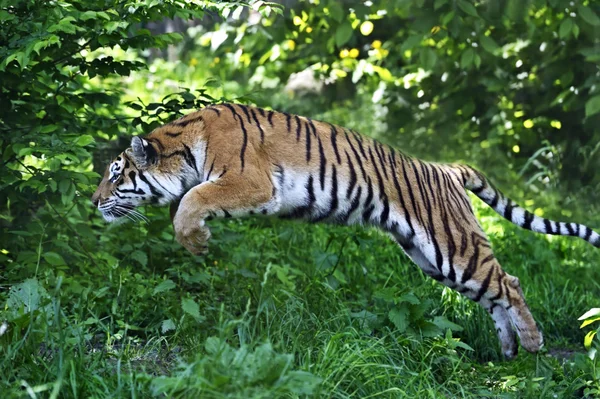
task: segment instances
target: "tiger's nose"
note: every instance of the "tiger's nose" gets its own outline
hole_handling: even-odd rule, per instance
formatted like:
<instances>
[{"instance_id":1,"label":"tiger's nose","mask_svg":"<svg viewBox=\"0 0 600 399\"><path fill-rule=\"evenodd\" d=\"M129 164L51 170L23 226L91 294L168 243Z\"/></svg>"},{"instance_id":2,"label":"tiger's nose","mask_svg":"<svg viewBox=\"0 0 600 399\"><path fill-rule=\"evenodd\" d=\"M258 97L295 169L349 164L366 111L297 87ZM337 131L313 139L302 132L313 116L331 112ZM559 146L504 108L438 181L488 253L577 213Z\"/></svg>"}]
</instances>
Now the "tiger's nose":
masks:
<instances>
[{"instance_id":1,"label":"tiger's nose","mask_svg":"<svg viewBox=\"0 0 600 399\"><path fill-rule=\"evenodd\" d=\"M98 207L99 202L100 202L99 198L92 198L91 200L93 205L95 206L93 207Z\"/></svg>"}]
</instances>

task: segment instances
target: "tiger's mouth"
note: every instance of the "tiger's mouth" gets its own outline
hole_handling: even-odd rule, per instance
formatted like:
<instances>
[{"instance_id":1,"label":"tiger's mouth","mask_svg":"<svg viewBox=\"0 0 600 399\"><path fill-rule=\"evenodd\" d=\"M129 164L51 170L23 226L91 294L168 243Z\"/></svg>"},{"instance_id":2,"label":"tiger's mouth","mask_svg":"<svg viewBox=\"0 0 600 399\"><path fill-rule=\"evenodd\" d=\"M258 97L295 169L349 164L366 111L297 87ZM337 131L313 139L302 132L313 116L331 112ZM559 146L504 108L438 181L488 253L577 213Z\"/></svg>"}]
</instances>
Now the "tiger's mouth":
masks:
<instances>
[{"instance_id":1,"label":"tiger's mouth","mask_svg":"<svg viewBox=\"0 0 600 399\"><path fill-rule=\"evenodd\" d=\"M148 222L148 218L135 209L136 205L124 203L119 203L115 200L109 200L98 206L98 208L102 214L105 221L110 223L121 219L126 218L134 222Z\"/></svg>"}]
</instances>

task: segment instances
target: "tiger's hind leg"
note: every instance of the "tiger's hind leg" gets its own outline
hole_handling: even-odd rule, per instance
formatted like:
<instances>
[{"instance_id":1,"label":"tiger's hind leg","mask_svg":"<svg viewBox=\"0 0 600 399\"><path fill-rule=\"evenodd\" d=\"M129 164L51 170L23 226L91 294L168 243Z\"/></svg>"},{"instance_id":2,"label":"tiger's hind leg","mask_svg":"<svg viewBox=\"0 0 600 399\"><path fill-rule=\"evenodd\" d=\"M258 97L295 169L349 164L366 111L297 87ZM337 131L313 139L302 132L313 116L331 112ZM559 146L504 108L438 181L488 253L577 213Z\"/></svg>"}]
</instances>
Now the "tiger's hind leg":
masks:
<instances>
[{"instance_id":1,"label":"tiger's hind leg","mask_svg":"<svg viewBox=\"0 0 600 399\"><path fill-rule=\"evenodd\" d=\"M246 170L245 177L231 174L217 180L204 182L190 189L182 198L179 204L173 204L171 208L175 233L177 241L194 254L198 255L206 253L208 249L207 243L210 237L210 231L204 221L209 217L222 217L243 216L256 212L271 214L277 212L278 203L277 195L269 178L261 174Z\"/></svg>"},{"instance_id":2,"label":"tiger's hind leg","mask_svg":"<svg viewBox=\"0 0 600 399\"><path fill-rule=\"evenodd\" d=\"M497 334L501 343L503 355L507 358L512 358L517 355L518 348L515 331L512 326L509 314L504 307L493 303L486 298L482 298L479 302L482 307L487 310L493 320ZM410 259L422 269L424 273L446 285L451 288L456 289L456 284L452 281L444 276L442 272L428 260L421 250L416 247L411 241L407 243L397 239L399 244Z\"/></svg>"},{"instance_id":3,"label":"tiger's hind leg","mask_svg":"<svg viewBox=\"0 0 600 399\"><path fill-rule=\"evenodd\" d=\"M527 305L518 279L504 272L492 252L491 247L487 239L480 230L474 230L471 235L471 247L461 256L455 256L451 266L446 259L440 268L444 277L444 283L486 308L494 320L505 356L509 358L514 357L517 351L512 326L516 331L522 346L528 351L534 353L538 351L543 344L543 338ZM423 252L425 256L433 253L426 242ZM431 256L426 257L430 262L435 261L435 257ZM453 269L453 273L447 272Z\"/></svg>"}]
</instances>

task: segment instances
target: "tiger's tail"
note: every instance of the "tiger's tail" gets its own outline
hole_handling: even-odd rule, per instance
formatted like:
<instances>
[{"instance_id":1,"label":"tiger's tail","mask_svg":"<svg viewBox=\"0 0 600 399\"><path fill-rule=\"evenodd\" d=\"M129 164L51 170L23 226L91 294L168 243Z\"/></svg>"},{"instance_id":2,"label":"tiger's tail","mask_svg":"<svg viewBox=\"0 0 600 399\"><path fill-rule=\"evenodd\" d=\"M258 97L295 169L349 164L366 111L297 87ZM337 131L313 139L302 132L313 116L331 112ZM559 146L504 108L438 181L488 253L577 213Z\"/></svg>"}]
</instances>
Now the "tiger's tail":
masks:
<instances>
[{"instance_id":1,"label":"tiger's tail","mask_svg":"<svg viewBox=\"0 0 600 399\"><path fill-rule=\"evenodd\" d=\"M499 214L514 224L526 229L536 232L547 234L556 235L573 236L580 237L594 246L600 249L600 235L585 225L574 223L557 222L541 217L537 216L521 207L498 190L492 184L484 175L470 166L462 165L454 165L455 170L459 172L463 180L464 187L470 191L491 207Z\"/></svg>"}]
</instances>

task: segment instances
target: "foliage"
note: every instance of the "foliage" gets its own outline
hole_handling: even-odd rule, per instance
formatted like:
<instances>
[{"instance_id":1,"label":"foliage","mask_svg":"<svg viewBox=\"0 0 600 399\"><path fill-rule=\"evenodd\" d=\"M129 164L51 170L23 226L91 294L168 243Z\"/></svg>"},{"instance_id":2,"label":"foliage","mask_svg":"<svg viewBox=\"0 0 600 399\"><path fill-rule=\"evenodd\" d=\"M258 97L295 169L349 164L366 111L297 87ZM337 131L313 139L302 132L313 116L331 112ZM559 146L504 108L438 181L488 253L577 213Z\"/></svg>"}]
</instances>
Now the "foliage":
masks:
<instances>
[{"instance_id":1,"label":"foliage","mask_svg":"<svg viewBox=\"0 0 600 399\"><path fill-rule=\"evenodd\" d=\"M580 328L583 328L596 323L596 329L588 332L585 337L584 342L584 346L588 351L587 355L579 355L576 361L577 367L584 371L586 374L591 375L591 380L585 382L585 386L584 395L595 396L600 395L600 362L598 356L598 351L600 348L600 325L597 324L600 320L600 308L592 308L578 319L583 321Z\"/></svg>"},{"instance_id":2,"label":"foliage","mask_svg":"<svg viewBox=\"0 0 600 399\"><path fill-rule=\"evenodd\" d=\"M143 209L150 223L105 225L88 200L107 161L126 146L132 134L145 132L192 109L226 99L297 112L349 126L426 157L485 164L486 173L513 184L510 192L529 207L549 206L547 213L599 223L593 203L598 197L598 76L597 71L598 7L594 2L553 0L482 2L455 1L371 2L371 6L335 1L288 2L284 13L279 5L263 1L193 2L175 0L137 2L0 0L0 145L2 161L0 188L0 389L5 397L153 397L372 397L533 397L591 395L598 389L597 357L570 355L580 350L584 336L570 316L597 305L600 255L581 242L555 237L541 238L516 229L488 210L476 209L507 272L519 276L533 312L545 334L548 350L537 357L522 353L515 362L503 363L489 316L476 305L424 276L384 237L371 230L305 225L265 219L214 221L210 255L191 257L176 243L164 209ZM187 21L197 18L184 32L159 33L155 26L168 17ZM177 61L163 59L157 49L168 46ZM298 86L291 74L309 71ZM525 190L540 190L534 201Z\"/></svg>"}]
</instances>

